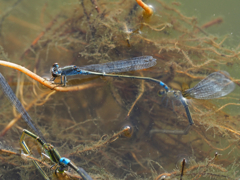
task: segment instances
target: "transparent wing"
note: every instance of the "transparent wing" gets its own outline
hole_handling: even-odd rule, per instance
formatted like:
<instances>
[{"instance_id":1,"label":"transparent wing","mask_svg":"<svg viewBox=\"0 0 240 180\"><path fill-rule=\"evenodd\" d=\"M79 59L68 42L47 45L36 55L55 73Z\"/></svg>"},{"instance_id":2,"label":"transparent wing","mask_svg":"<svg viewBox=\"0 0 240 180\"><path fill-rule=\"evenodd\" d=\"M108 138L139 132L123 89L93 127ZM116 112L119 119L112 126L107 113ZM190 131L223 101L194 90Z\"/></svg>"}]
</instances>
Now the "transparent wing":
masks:
<instances>
[{"instance_id":1,"label":"transparent wing","mask_svg":"<svg viewBox=\"0 0 240 180\"><path fill-rule=\"evenodd\" d=\"M235 89L235 85L233 81L229 78L230 76L227 72L223 71L220 71L212 73L211 74L201 81L195 86L192 88L185 91L186 96L188 96L192 97L196 99L212 99L221 97L226 95L230 93Z\"/></svg>"},{"instance_id":2,"label":"transparent wing","mask_svg":"<svg viewBox=\"0 0 240 180\"><path fill-rule=\"evenodd\" d=\"M115 61L102 64L94 64L81 67L79 67L79 69L97 72L106 73L115 73L132 71L144 69L149 68L155 65L156 65L156 59L151 56L143 56L139 57L136 57L124 60L119 61Z\"/></svg>"}]
</instances>

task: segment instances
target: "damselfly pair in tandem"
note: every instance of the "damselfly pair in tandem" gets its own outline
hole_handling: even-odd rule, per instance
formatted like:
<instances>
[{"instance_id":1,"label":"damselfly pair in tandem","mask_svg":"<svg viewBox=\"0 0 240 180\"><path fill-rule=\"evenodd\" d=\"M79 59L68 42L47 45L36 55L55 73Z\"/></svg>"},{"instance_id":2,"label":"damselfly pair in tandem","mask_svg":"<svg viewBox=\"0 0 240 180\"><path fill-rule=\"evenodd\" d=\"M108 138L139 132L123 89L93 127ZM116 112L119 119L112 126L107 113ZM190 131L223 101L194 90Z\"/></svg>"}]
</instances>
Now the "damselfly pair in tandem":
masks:
<instances>
[{"instance_id":1,"label":"damselfly pair in tandem","mask_svg":"<svg viewBox=\"0 0 240 180\"><path fill-rule=\"evenodd\" d=\"M127 78L136 79L154 82L160 85L160 86L165 89L160 92L161 99L158 100L161 101L161 105L165 108L171 109L174 113L179 114L183 117L187 118L189 125L183 130L166 130L154 129L150 131L151 134L156 133L164 133L183 134L187 134L192 124L194 124L189 108L187 100L188 98L199 99L212 99L221 97L227 95L235 89L235 85L230 76L227 72L223 71L214 72L209 75L192 88L187 90L182 91L170 89L165 83L159 80L149 77L134 76L118 74L109 74L112 73L116 73L139 70L149 68L156 65L156 59L151 56L142 56L139 57L102 64L96 64L79 67L72 65L63 67L59 67L58 63L54 64L51 70L53 80L57 77L61 77L61 81L65 86L67 81L66 76L83 75L89 75L102 76L122 78ZM65 80L62 80L63 76Z\"/></svg>"}]
</instances>

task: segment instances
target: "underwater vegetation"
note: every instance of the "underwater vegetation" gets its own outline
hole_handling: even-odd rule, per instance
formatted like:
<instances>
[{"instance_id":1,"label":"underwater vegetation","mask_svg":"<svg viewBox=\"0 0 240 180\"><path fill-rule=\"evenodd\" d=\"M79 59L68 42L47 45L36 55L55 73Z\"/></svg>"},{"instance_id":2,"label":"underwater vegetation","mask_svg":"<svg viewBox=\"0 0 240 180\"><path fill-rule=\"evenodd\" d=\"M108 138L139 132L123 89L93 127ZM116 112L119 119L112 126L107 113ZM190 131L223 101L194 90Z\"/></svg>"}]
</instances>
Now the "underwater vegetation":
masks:
<instances>
[{"instance_id":1,"label":"underwater vegetation","mask_svg":"<svg viewBox=\"0 0 240 180\"><path fill-rule=\"evenodd\" d=\"M239 103L239 95L237 91L240 82L232 75L230 70L239 62L239 47L230 47L224 43L228 36L217 37L208 33L208 28L221 25L223 18L219 17L201 25L196 17L189 17L179 10L180 3L160 0L143 2L139 0L100 1L92 0L71 1L73 4L42 1L34 4L33 2L19 0L2 3L5 10L1 9L0 34L0 68L1 72L47 142L54 146L62 156L67 158L86 171L92 179L115 180L152 179L156 180L171 179L240 179L239 169L239 116L237 110ZM75 65L80 67L93 64L100 64L141 56L151 56L156 59L157 65L142 70L120 73L128 76L151 77L165 83L170 88L183 94L213 72L228 71L229 76L225 74L232 86L236 86L236 90L226 96L215 99L204 99L190 98L185 94L187 103L194 123L187 134L151 133L156 130L184 130L189 124L188 116L183 106L166 100L158 93L165 89L155 82L127 78L87 75L72 76L67 78L66 86L62 85L59 76L54 80L49 72L53 64L58 63L60 67ZM43 179L42 175L33 164L33 159L42 168L50 179L82 179L73 168L66 168L63 173L55 171L57 163L53 163L43 154L43 149L36 140L38 135L24 138L32 154L25 154L19 142L23 129L31 130L1 91L0 96L1 113L0 130L0 179Z\"/></svg>"}]
</instances>

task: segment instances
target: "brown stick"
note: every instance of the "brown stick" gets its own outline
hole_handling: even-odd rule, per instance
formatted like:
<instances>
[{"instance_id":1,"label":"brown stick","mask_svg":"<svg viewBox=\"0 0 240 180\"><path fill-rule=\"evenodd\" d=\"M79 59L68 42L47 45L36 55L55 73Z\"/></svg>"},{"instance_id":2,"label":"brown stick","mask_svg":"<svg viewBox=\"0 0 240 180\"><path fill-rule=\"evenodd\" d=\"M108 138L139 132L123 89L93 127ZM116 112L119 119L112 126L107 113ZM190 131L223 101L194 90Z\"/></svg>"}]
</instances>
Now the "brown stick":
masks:
<instances>
[{"instance_id":1,"label":"brown stick","mask_svg":"<svg viewBox=\"0 0 240 180\"><path fill-rule=\"evenodd\" d=\"M141 6L144 10L144 14L142 14L146 17L150 17L153 13L153 10L147 5L143 2L141 1L143 0L136 0L136 1L140 7Z\"/></svg>"}]
</instances>

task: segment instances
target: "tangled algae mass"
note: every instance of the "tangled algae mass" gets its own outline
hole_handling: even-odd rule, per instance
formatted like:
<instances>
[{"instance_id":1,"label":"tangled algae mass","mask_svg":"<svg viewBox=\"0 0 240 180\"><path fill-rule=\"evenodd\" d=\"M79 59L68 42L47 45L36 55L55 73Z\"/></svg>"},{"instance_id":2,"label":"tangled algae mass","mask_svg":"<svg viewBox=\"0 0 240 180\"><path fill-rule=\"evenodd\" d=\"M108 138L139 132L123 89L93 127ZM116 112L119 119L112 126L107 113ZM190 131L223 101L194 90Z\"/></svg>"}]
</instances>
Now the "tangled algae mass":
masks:
<instances>
[{"instance_id":1,"label":"tangled algae mass","mask_svg":"<svg viewBox=\"0 0 240 180\"><path fill-rule=\"evenodd\" d=\"M216 100L189 100L188 104L195 124L187 135L161 134L150 134L151 129L184 129L189 123L182 109L177 107L172 111L161 104L161 98L157 95L161 87L153 83L136 80L106 77L86 76L69 78L66 87L62 87L58 84L53 84L47 80L36 82L35 74L30 76L28 71L16 68L24 73L14 70L14 65L6 66L2 61L7 61L21 65L42 77L50 79L49 70L53 63L57 62L62 66L73 64L79 66L110 62L145 55L152 56L157 59L157 66L140 71L128 72L129 75L153 77L162 81L172 88L178 90L183 90L189 88L211 73L220 70L231 70L239 60L239 47L229 47L224 44L228 36L217 37L208 33L208 28L221 25L222 18L214 19L205 24L199 24L197 17L189 17L179 10L180 3L160 0L144 2L154 5L150 9L139 0L104 1L86 0L75 1L70 4L64 2L57 4L43 1L36 3L20 0L4 2L5 10L1 9L0 31L1 59L1 72L4 76L20 100L47 141L56 147L62 156L69 158L78 166L83 168L95 180L115 180L152 179L156 180L171 179L240 179L239 169L239 116L237 112L239 97L237 91ZM0 152L0 179L41 179L42 177L31 161L33 159L39 162L50 178L57 179L82 179L71 169L62 174L55 173L53 165L41 152L41 147L31 138L25 139L32 152L31 156L21 154L19 139L24 128L29 129L26 124L11 106L6 97L1 94L1 116L0 127L1 131ZM233 82L238 86L240 80L232 78ZM45 81L50 84L48 89L40 84L46 85Z\"/></svg>"}]
</instances>

